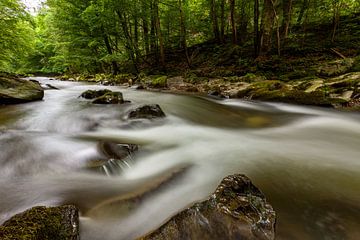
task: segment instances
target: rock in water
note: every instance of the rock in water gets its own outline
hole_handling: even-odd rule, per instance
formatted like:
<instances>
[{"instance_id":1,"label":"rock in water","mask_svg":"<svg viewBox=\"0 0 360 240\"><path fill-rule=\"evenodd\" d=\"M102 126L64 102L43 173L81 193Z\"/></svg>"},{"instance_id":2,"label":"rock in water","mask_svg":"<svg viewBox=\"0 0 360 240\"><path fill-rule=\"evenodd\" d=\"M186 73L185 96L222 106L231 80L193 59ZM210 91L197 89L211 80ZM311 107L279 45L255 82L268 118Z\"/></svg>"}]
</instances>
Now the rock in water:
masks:
<instances>
[{"instance_id":1,"label":"rock in water","mask_svg":"<svg viewBox=\"0 0 360 240\"><path fill-rule=\"evenodd\" d=\"M86 99L94 99L102 96L108 93L109 93L113 92L107 89L102 89L104 90L97 90L99 91L92 90L88 90L82 93L80 96Z\"/></svg>"},{"instance_id":2,"label":"rock in water","mask_svg":"<svg viewBox=\"0 0 360 240\"><path fill-rule=\"evenodd\" d=\"M95 99L92 103L95 104L123 104L125 102L123 98L123 96L121 92L112 92L108 93Z\"/></svg>"},{"instance_id":3,"label":"rock in water","mask_svg":"<svg viewBox=\"0 0 360 240\"><path fill-rule=\"evenodd\" d=\"M44 91L38 82L34 81L29 81L20 79L13 77L0 77L0 104L15 104L29 102L33 101L42 100L44 96Z\"/></svg>"},{"instance_id":4,"label":"rock in water","mask_svg":"<svg viewBox=\"0 0 360 240\"><path fill-rule=\"evenodd\" d=\"M139 119L143 118L146 119L161 118L165 117L165 113L162 110L159 105L155 104L151 105L146 105L139 107L136 109L131 111L128 116L131 119Z\"/></svg>"},{"instance_id":5,"label":"rock in water","mask_svg":"<svg viewBox=\"0 0 360 240\"><path fill-rule=\"evenodd\" d=\"M78 210L75 206L67 205L68 206L53 207L49 208L45 207L35 207L22 213L16 215L4 223L0 228L0 239L5 240L13 240L17 239L30 240L79 240L79 215Z\"/></svg>"},{"instance_id":6,"label":"rock in water","mask_svg":"<svg viewBox=\"0 0 360 240\"><path fill-rule=\"evenodd\" d=\"M225 178L218 187L213 195L206 201L198 203L176 215L156 231L140 239L143 240L157 240L166 239L177 240L196 239L209 240L217 239L228 240L232 239L251 240L255 239L266 240L275 239L275 226L276 216L274 210L266 201L265 197L258 188L257 189L245 175L234 175Z\"/></svg>"}]
</instances>

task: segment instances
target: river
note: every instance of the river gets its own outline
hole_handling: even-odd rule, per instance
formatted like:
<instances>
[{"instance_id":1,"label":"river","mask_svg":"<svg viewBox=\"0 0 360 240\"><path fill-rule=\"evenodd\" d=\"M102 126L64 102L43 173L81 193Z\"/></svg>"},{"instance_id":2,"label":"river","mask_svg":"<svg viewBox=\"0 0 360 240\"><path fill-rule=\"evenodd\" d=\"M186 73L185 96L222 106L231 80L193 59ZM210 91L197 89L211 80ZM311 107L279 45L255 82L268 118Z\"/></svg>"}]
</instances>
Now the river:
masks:
<instances>
[{"instance_id":1,"label":"river","mask_svg":"<svg viewBox=\"0 0 360 240\"><path fill-rule=\"evenodd\" d=\"M223 177L235 173L244 173L262 190L277 213L277 239L305 240L310 239L360 239L360 115L356 113L346 113L328 109L269 103L250 102L239 100L219 100L200 97L142 91L117 87L106 87L112 90L120 90L131 104L115 105L94 105L78 96L87 89L101 89L105 87L88 83L66 82L36 77L43 84L50 84L60 90L46 90L44 100L20 105L0 106L0 222L19 212L34 206L43 205L49 206L71 203L77 204L81 211L80 226L82 239L93 240L134 239L156 228L176 213L196 202L204 199L212 193ZM105 165L96 171L90 170L89 166L92 161L103 158L98 142L103 139L139 145L139 150L123 161ZM144 120L128 120L126 114L138 105L158 103L167 115L166 119Z\"/></svg>"}]
</instances>

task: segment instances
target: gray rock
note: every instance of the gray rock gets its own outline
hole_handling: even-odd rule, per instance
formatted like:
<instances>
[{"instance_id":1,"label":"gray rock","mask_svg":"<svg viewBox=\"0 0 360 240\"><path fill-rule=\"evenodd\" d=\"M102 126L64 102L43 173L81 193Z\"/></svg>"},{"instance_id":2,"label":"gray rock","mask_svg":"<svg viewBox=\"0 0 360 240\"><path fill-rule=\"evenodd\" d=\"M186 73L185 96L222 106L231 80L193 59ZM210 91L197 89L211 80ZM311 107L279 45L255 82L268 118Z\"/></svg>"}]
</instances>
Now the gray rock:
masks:
<instances>
[{"instance_id":1,"label":"gray rock","mask_svg":"<svg viewBox=\"0 0 360 240\"><path fill-rule=\"evenodd\" d=\"M33 101L42 100L44 96L44 91L38 82L34 81L29 81L20 79L13 77L0 77L0 104L15 104L29 102Z\"/></svg>"},{"instance_id":2,"label":"gray rock","mask_svg":"<svg viewBox=\"0 0 360 240\"><path fill-rule=\"evenodd\" d=\"M204 202L198 203L176 215L157 230L142 238L144 240L163 240L161 239L176 240L198 239L207 240L217 239L228 240L236 239L247 240L268 240L275 239L275 227L276 215L273 209L267 202L264 196L259 189L255 187L247 177L243 175L232 175L224 179L210 198Z\"/></svg>"}]
</instances>

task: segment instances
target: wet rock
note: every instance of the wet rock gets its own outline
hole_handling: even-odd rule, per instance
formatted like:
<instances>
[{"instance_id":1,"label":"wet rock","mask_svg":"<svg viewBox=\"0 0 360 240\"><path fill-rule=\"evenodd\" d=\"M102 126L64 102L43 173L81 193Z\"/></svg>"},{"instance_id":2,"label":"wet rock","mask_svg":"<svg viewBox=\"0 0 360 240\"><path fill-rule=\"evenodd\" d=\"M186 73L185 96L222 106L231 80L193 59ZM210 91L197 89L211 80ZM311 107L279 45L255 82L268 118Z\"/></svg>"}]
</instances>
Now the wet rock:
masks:
<instances>
[{"instance_id":1,"label":"wet rock","mask_svg":"<svg viewBox=\"0 0 360 240\"><path fill-rule=\"evenodd\" d=\"M137 85L133 85L132 84L131 89L139 90L141 90L145 89L143 85L141 84Z\"/></svg>"},{"instance_id":2,"label":"wet rock","mask_svg":"<svg viewBox=\"0 0 360 240\"><path fill-rule=\"evenodd\" d=\"M224 179L210 198L204 202L198 203L176 215L161 227L157 230L142 238L143 240L162 239L182 240L191 239L200 239L204 240L211 239L229 239L253 240L257 239L264 240L275 239L275 227L276 215L272 207L267 202L264 196L259 189L255 187L247 177L243 175L232 175Z\"/></svg>"},{"instance_id":3,"label":"wet rock","mask_svg":"<svg viewBox=\"0 0 360 240\"><path fill-rule=\"evenodd\" d=\"M226 98L220 91L212 90L208 92L208 96L210 97L221 98Z\"/></svg>"},{"instance_id":4,"label":"wet rock","mask_svg":"<svg viewBox=\"0 0 360 240\"><path fill-rule=\"evenodd\" d=\"M80 96L86 99L94 99L102 96L108 93L109 93L113 92L107 89L102 89L104 90L97 90L99 91L92 90L88 90L82 93Z\"/></svg>"},{"instance_id":5,"label":"wet rock","mask_svg":"<svg viewBox=\"0 0 360 240\"><path fill-rule=\"evenodd\" d=\"M97 98L91 103L95 104L121 104L125 103L123 96L121 92L109 92L104 95Z\"/></svg>"},{"instance_id":6,"label":"wet rock","mask_svg":"<svg viewBox=\"0 0 360 240\"><path fill-rule=\"evenodd\" d=\"M110 142L103 141L99 143L99 147L102 152L109 158L118 159L120 160L126 158L132 154L134 152L138 150L138 146L133 144L122 144Z\"/></svg>"},{"instance_id":7,"label":"wet rock","mask_svg":"<svg viewBox=\"0 0 360 240\"><path fill-rule=\"evenodd\" d=\"M151 105L146 105L139 107L136 109L131 111L128 115L129 118L132 119L139 119L143 118L146 119L161 118L165 117L165 113L162 110L159 105L155 104Z\"/></svg>"},{"instance_id":8,"label":"wet rock","mask_svg":"<svg viewBox=\"0 0 360 240\"><path fill-rule=\"evenodd\" d=\"M79 240L79 215L78 210L75 206L67 205L68 206L53 207L49 208L45 207L35 207L22 213L16 215L4 223L0 228L0 239L5 240L21 239L36 240L42 240L46 239L57 240Z\"/></svg>"},{"instance_id":9,"label":"wet rock","mask_svg":"<svg viewBox=\"0 0 360 240\"><path fill-rule=\"evenodd\" d=\"M87 163L87 169L100 173L108 175L118 175L122 173L124 169L128 169L130 165L129 165L132 160L132 155L138 150L138 146L133 144L123 144L105 141L101 141L98 145L99 150L104 154L105 158L103 159L93 159Z\"/></svg>"},{"instance_id":10,"label":"wet rock","mask_svg":"<svg viewBox=\"0 0 360 240\"><path fill-rule=\"evenodd\" d=\"M42 100L44 96L44 91L38 82L34 81L30 81L19 79L15 77L0 77L0 104L15 104L29 102L33 101Z\"/></svg>"}]
</instances>

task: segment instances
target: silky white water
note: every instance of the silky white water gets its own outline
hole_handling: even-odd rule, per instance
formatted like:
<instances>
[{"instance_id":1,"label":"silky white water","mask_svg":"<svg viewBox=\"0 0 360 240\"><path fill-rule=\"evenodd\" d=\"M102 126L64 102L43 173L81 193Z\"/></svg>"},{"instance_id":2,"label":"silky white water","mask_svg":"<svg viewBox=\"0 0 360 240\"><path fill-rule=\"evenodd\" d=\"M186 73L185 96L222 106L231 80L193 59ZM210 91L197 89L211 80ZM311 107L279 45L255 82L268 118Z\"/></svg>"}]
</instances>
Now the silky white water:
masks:
<instances>
[{"instance_id":1,"label":"silky white water","mask_svg":"<svg viewBox=\"0 0 360 240\"><path fill-rule=\"evenodd\" d=\"M277 213L277 239L359 239L360 232L360 115L356 113L346 113L333 110L278 104L247 102L239 100L228 100L220 101L196 97L138 91L116 87L105 87L114 90L122 91L126 100L130 100L132 104L104 106L94 105L78 96L87 89L103 89L101 86L51 80L44 78L35 78L44 84L49 83L60 90L46 90L44 101L12 106L0 106L0 222L4 221L13 215L34 206L45 205L76 204L81 210L80 226L82 239L132 239L141 236L158 227L173 215L195 202L205 199L212 193L223 177L235 173L244 173L262 190ZM139 145L139 150L121 166L113 164L112 175L90 171L87 166L91 161L103 157L97 143L101 140ZM165 119L131 121L126 118L128 111L139 105L158 103L167 115Z\"/></svg>"}]
</instances>

